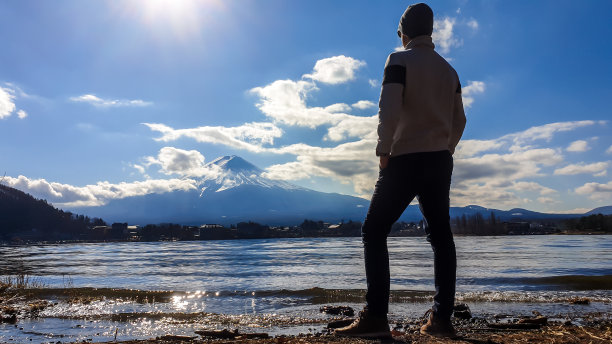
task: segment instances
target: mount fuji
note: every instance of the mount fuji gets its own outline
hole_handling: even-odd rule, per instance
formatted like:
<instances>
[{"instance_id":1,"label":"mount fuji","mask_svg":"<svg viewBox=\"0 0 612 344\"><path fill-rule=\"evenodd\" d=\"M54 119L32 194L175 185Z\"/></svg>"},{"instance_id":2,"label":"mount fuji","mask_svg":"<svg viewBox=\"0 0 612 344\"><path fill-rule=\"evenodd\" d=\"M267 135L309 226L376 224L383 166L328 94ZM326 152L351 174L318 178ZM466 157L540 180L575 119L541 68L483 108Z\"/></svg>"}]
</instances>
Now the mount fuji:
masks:
<instances>
[{"instance_id":1,"label":"mount fuji","mask_svg":"<svg viewBox=\"0 0 612 344\"><path fill-rule=\"evenodd\" d=\"M80 214L101 218L108 222L125 222L142 225L168 222L186 225L198 225L209 223L228 225L244 221L253 221L269 225L292 225L299 224L305 219L335 222L342 220L364 221L369 204L369 200L341 194L320 192L295 185L284 181L272 180L262 176L263 171L245 160L237 156L223 156L205 165L208 169L217 171L214 178L208 177L197 181L197 190L155 193L112 200L107 204L99 206L64 209ZM480 214L487 217L492 213L502 221L523 221L533 219L560 219L576 217L583 214L546 214L518 208L507 210L501 210L472 205L463 207L450 207L450 218ZM409 205L400 218L401 221L420 221L422 217L418 205ZM599 213L612 214L612 206L596 208L585 215Z\"/></svg>"},{"instance_id":2,"label":"mount fuji","mask_svg":"<svg viewBox=\"0 0 612 344\"><path fill-rule=\"evenodd\" d=\"M72 208L68 210L94 217L100 217L109 222L125 222L142 225L169 222L190 225L198 225L206 223L217 223L226 225L249 220L270 225L287 225L300 223L305 219L332 221L349 220L362 221L370 201L360 198L341 194L320 192L298 186L284 181L272 180L261 176L263 171L245 160L237 156L224 156L208 163L207 167L216 169L221 172L214 178L205 178L199 181L197 190L142 195L113 200L102 206Z\"/></svg>"}]
</instances>

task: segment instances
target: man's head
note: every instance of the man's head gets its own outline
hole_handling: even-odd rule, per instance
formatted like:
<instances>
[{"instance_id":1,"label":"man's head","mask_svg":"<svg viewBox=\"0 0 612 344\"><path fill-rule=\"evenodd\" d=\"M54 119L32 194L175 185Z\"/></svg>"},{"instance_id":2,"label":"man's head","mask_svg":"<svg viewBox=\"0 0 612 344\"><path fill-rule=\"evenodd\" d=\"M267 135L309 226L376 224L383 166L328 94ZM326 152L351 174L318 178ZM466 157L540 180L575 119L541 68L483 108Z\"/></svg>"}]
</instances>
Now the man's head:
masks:
<instances>
[{"instance_id":1,"label":"man's head","mask_svg":"<svg viewBox=\"0 0 612 344\"><path fill-rule=\"evenodd\" d=\"M423 3L418 3L409 6L401 17L398 28L398 36L406 35L411 39L423 35L431 36L433 29L433 11L429 6Z\"/></svg>"}]
</instances>

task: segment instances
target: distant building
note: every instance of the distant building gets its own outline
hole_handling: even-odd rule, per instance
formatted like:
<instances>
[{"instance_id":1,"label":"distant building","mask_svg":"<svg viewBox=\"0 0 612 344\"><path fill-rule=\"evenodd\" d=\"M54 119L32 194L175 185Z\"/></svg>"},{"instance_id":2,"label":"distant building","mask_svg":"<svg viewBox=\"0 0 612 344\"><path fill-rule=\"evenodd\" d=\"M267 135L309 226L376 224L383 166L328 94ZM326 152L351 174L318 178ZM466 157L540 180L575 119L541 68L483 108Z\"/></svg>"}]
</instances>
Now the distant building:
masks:
<instances>
[{"instance_id":1,"label":"distant building","mask_svg":"<svg viewBox=\"0 0 612 344\"><path fill-rule=\"evenodd\" d=\"M222 225L218 224L204 224L199 227L201 229L212 229L225 228Z\"/></svg>"},{"instance_id":2,"label":"distant building","mask_svg":"<svg viewBox=\"0 0 612 344\"><path fill-rule=\"evenodd\" d=\"M136 225L128 225L124 232L124 234L128 239L129 240L135 241L140 240L140 226Z\"/></svg>"}]
</instances>

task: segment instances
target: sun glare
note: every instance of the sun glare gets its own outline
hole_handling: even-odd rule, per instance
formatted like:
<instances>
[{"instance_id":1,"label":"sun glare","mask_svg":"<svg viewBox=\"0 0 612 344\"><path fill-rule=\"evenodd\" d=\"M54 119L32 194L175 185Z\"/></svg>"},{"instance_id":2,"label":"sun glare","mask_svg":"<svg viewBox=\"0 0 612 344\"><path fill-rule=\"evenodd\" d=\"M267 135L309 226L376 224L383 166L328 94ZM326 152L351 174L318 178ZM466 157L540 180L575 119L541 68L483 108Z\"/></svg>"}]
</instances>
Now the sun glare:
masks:
<instances>
[{"instance_id":1,"label":"sun glare","mask_svg":"<svg viewBox=\"0 0 612 344\"><path fill-rule=\"evenodd\" d=\"M133 0L124 2L118 2L116 6L122 6L119 10L137 19L155 33L166 35L170 33L177 39L187 40L200 35L206 23L210 21L213 13L222 8L222 2L218 0Z\"/></svg>"}]
</instances>

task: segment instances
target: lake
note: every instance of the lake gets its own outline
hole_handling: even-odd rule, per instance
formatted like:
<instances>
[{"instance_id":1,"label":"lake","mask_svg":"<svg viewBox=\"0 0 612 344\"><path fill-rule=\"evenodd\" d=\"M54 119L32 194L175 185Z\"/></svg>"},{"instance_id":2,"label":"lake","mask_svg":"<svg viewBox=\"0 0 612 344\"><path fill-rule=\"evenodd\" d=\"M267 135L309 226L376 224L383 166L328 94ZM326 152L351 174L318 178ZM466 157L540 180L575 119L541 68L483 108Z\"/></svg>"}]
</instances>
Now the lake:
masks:
<instances>
[{"instance_id":1,"label":"lake","mask_svg":"<svg viewBox=\"0 0 612 344\"><path fill-rule=\"evenodd\" d=\"M174 314L193 315L193 319L173 328L174 333L187 333L197 326L204 326L199 320L202 312L213 314L221 320L207 323L213 327L236 323L257 321L264 326L278 327L286 319L296 316L315 321L323 316L317 310L323 304L341 304L361 308L365 281L361 238L301 238L219 241L98 243L0 247L0 274L5 276L25 272L35 281L49 288L67 288L76 289L85 287L146 290L151 291L171 291L171 302L135 302L124 299L118 301L109 290L99 292L103 298L86 306L61 303L42 312L42 319L26 321L22 332L41 333L27 338L37 341L50 331L46 325L52 329L92 319L104 329L122 329L119 338L146 338L165 325L153 322L148 329L110 316L114 314ZM587 309L567 302L573 297L589 297L592 302L587 311L609 310L612 293L609 287L612 276L612 236L555 235L541 236L456 237L458 264L457 301L468 303L474 313L491 314L498 312L528 312L534 308L558 315ZM389 238L392 285L391 319L421 316L430 305L433 288L433 253L425 238ZM96 340L106 338L103 331L89 323L92 328L88 333L82 325L70 340L81 339L98 333ZM23 334L7 325L0 325L0 338L25 338ZM267 324L261 317L277 317Z\"/></svg>"}]
</instances>

